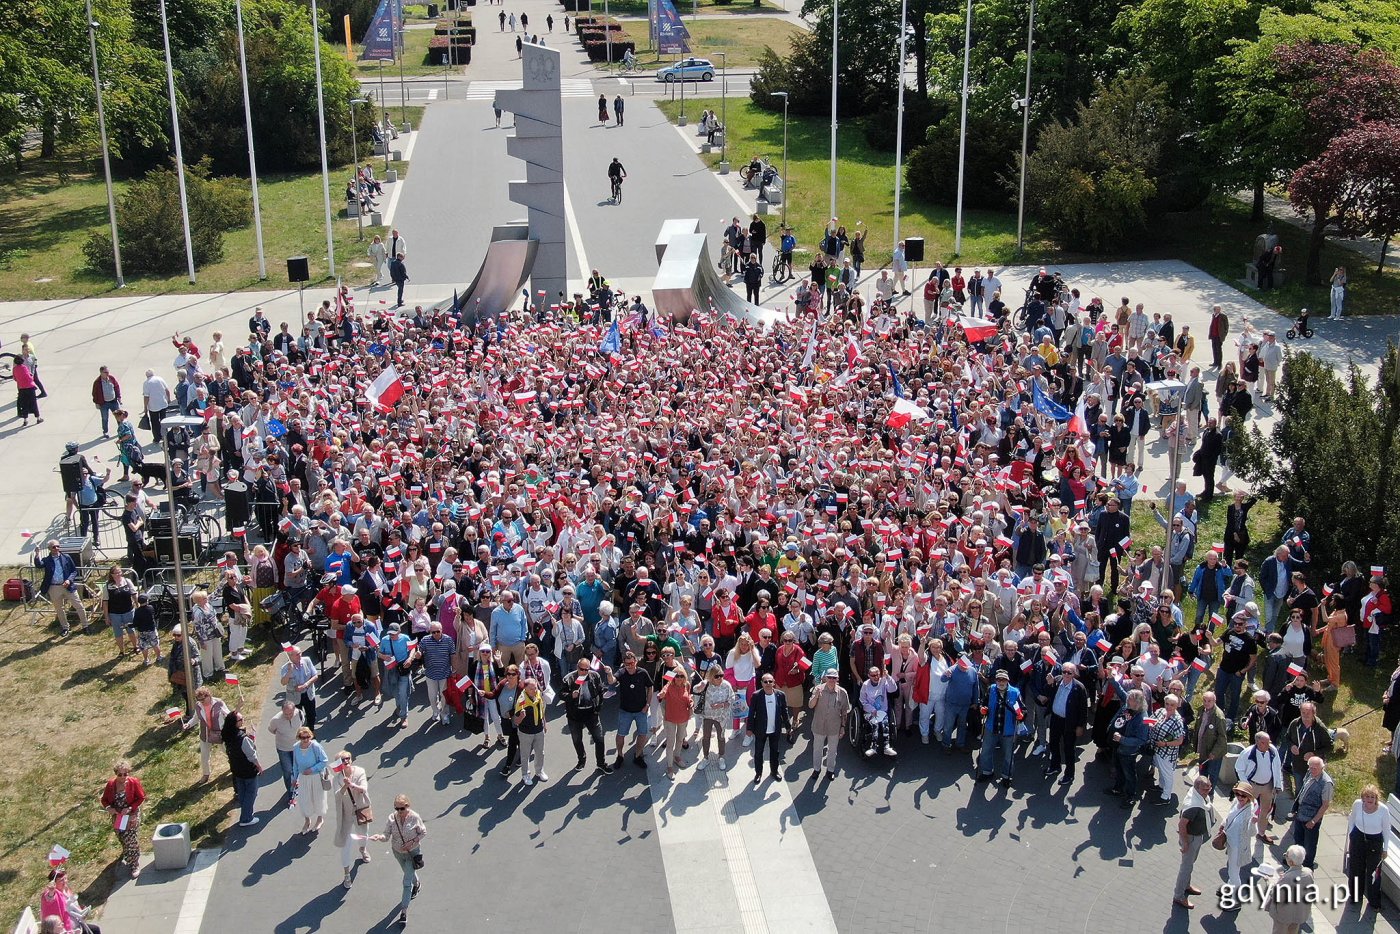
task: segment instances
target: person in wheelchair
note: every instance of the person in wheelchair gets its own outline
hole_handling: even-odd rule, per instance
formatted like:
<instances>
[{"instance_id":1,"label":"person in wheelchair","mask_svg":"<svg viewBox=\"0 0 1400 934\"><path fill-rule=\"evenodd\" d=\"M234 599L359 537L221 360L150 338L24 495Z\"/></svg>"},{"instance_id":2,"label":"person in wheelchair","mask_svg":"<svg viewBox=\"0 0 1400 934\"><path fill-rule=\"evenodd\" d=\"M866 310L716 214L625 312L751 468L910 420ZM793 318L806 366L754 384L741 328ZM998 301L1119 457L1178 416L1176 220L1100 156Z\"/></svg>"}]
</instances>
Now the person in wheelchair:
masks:
<instances>
[{"instance_id":1,"label":"person in wheelchair","mask_svg":"<svg viewBox=\"0 0 1400 934\"><path fill-rule=\"evenodd\" d=\"M859 694L860 707L868 730L866 748L863 755L867 758L873 758L878 751L891 758L897 754L891 744L891 726L889 716L889 694L898 690L897 682L878 666L870 666L868 679L862 683Z\"/></svg>"}]
</instances>

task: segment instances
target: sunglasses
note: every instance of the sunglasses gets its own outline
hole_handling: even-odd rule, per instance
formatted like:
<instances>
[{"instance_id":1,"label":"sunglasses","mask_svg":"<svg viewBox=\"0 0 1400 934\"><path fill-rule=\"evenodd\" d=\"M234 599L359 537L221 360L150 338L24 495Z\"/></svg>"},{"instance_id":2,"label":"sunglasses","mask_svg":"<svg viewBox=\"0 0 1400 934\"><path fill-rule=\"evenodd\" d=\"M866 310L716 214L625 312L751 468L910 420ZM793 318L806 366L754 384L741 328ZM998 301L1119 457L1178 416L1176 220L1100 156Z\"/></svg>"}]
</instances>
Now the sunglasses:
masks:
<instances>
[{"instance_id":1,"label":"sunglasses","mask_svg":"<svg viewBox=\"0 0 1400 934\"><path fill-rule=\"evenodd\" d=\"M407 806L397 806L393 806L395 811L404 811L408 809Z\"/></svg>"}]
</instances>

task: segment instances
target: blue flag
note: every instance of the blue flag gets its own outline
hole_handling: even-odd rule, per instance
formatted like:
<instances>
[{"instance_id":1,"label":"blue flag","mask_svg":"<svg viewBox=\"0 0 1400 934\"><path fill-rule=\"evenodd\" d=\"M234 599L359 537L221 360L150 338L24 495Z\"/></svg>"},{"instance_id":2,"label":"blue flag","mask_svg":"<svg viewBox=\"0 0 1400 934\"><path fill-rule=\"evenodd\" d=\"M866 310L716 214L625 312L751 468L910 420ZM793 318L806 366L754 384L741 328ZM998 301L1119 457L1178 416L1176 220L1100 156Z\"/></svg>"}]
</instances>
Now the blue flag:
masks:
<instances>
[{"instance_id":1,"label":"blue flag","mask_svg":"<svg viewBox=\"0 0 1400 934\"><path fill-rule=\"evenodd\" d=\"M268 435L274 438L282 438L287 432L285 425L280 421L276 419L271 419L266 422L266 428Z\"/></svg>"},{"instance_id":2,"label":"blue flag","mask_svg":"<svg viewBox=\"0 0 1400 934\"><path fill-rule=\"evenodd\" d=\"M691 50L688 42L690 35L680 17L672 0L656 0L656 25L658 50L660 54L688 54Z\"/></svg>"},{"instance_id":3,"label":"blue flag","mask_svg":"<svg viewBox=\"0 0 1400 934\"><path fill-rule=\"evenodd\" d=\"M619 322L614 319L608 332L599 347L599 352L603 354L620 353L621 349L620 330Z\"/></svg>"},{"instance_id":4,"label":"blue flag","mask_svg":"<svg viewBox=\"0 0 1400 934\"><path fill-rule=\"evenodd\" d=\"M393 61L396 57L396 41L395 32L397 7L394 0L380 0L374 16L363 40L364 48L359 56L360 60L376 60Z\"/></svg>"},{"instance_id":5,"label":"blue flag","mask_svg":"<svg viewBox=\"0 0 1400 934\"><path fill-rule=\"evenodd\" d=\"M892 389L895 397L902 399L905 397L902 385L898 377L892 362L888 364L892 385Z\"/></svg>"},{"instance_id":6,"label":"blue flag","mask_svg":"<svg viewBox=\"0 0 1400 934\"><path fill-rule=\"evenodd\" d=\"M1068 421L1072 415L1069 410L1055 402L1043 393L1038 382L1032 382L1033 406L1035 410L1057 421Z\"/></svg>"}]
</instances>

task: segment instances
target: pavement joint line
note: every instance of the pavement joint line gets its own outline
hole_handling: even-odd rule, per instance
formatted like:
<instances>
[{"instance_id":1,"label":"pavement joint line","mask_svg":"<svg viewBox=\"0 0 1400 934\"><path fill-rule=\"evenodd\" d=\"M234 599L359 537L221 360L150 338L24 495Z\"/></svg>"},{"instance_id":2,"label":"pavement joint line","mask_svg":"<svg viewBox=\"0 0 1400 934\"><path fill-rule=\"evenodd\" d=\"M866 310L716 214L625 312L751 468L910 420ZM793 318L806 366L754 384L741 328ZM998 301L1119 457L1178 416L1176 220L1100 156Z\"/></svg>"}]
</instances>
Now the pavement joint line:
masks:
<instances>
[{"instance_id":1,"label":"pavement joint line","mask_svg":"<svg viewBox=\"0 0 1400 934\"><path fill-rule=\"evenodd\" d=\"M407 180L406 174L394 183L395 187L385 211L383 213L383 224L387 227L392 227L393 220L397 207L399 199ZM411 155L421 129L421 124L419 130L412 131L408 144L402 152L402 161L407 162L411 159Z\"/></svg>"},{"instance_id":2,"label":"pavement joint line","mask_svg":"<svg viewBox=\"0 0 1400 934\"><path fill-rule=\"evenodd\" d=\"M731 880L737 897L740 917L747 934L766 934L769 928L741 830L736 821L731 821L725 813L726 808L732 809L735 792L735 776L730 775L708 794L724 847ZM740 772L744 757L742 753L732 767L732 771ZM737 785L742 788L748 787L741 781Z\"/></svg>"},{"instance_id":3,"label":"pavement joint line","mask_svg":"<svg viewBox=\"0 0 1400 934\"><path fill-rule=\"evenodd\" d=\"M725 190L733 199L738 206L742 215L746 216L756 213L756 208L746 203L739 194L724 177L716 176ZM672 123L672 128L678 133L693 152L700 154L699 145L692 139L692 135L686 132L690 127L682 127ZM704 170L710 171L707 165Z\"/></svg>"},{"instance_id":4,"label":"pavement joint line","mask_svg":"<svg viewBox=\"0 0 1400 934\"><path fill-rule=\"evenodd\" d=\"M213 879L217 869L220 851L214 850L198 850L195 856L195 868L188 880L186 891L176 923L174 934L199 934L209 899L213 889Z\"/></svg>"}]
</instances>

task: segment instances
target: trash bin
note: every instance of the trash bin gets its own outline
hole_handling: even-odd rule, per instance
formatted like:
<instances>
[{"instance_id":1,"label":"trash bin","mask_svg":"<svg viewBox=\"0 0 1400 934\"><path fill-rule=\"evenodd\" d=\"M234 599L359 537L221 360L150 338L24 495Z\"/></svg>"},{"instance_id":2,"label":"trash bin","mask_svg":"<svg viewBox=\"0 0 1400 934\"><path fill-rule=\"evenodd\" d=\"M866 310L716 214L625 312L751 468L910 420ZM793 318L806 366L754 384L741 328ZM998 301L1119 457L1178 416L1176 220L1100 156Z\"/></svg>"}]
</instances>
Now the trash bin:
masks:
<instances>
[{"instance_id":1,"label":"trash bin","mask_svg":"<svg viewBox=\"0 0 1400 934\"><path fill-rule=\"evenodd\" d=\"M925 242L923 237L906 237L905 240L906 245L905 254L906 261L911 264L924 261L924 250Z\"/></svg>"},{"instance_id":2,"label":"trash bin","mask_svg":"<svg viewBox=\"0 0 1400 934\"><path fill-rule=\"evenodd\" d=\"M152 840L154 856L153 863L154 868L162 870L181 870L187 866L192 854L189 823L165 823L157 825Z\"/></svg>"},{"instance_id":3,"label":"trash bin","mask_svg":"<svg viewBox=\"0 0 1400 934\"><path fill-rule=\"evenodd\" d=\"M437 19L439 15L439 7L437 3L427 3L427 19Z\"/></svg>"}]
</instances>

